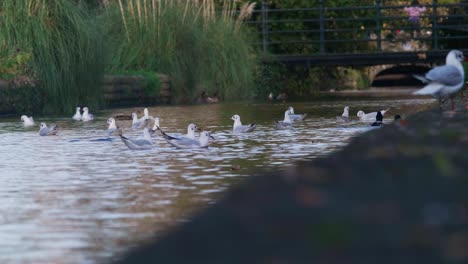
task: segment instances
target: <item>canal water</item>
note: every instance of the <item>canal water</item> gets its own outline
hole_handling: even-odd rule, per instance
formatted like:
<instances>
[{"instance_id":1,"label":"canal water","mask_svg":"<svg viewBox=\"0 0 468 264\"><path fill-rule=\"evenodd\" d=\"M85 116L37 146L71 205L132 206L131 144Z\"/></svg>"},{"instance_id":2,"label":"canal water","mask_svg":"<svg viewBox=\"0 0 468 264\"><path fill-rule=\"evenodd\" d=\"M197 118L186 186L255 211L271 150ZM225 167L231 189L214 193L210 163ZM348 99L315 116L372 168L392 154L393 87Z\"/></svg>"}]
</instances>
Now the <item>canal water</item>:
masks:
<instances>
[{"instance_id":1,"label":"canal water","mask_svg":"<svg viewBox=\"0 0 468 264\"><path fill-rule=\"evenodd\" d=\"M154 138L155 148L144 151L131 151L116 136L107 141L105 120L111 116L119 114L129 115L140 108L114 109L98 112L94 121L85 123L73 121L71 117L61 118L36 117L36 126L24 129L18 117L0 119L0 263L106 263L119 257L128 249L177 225L190 219L190 215L221 198L224 190L257 172L284 169L298 161L327 155L342 148L354 137L371 129L369 124L357 121L356 113L359 109L367 112L391 108L383 120L389 124L396 113L404 116L435 105L433 100L415 99L411 100L371 101L330 101L286 103L251 103L150 107L149 114L160 118L161 127L168 132L185 133L187 124L194 123L205 130L210 130L215 138L208 149L192 150L179 150L172 147L159 137ZM307 118L289 130L276 131L273 125L274 121L283 119L284 112L290 104L294 107L296 113L308 113ZM252 133L237 135L231 134L233 114L238 114L244 124L255 122L258 128ZM38 137L38 122L54 123L61 127L58 136ZM341 115L344 106L349 106L354 121L346 125L336 122L335 115ZM124 128L124 134L130 137L138 137L142 132ZM119 122L119 126L129 126L124 122Z\"/></svg>"}]
</instances>

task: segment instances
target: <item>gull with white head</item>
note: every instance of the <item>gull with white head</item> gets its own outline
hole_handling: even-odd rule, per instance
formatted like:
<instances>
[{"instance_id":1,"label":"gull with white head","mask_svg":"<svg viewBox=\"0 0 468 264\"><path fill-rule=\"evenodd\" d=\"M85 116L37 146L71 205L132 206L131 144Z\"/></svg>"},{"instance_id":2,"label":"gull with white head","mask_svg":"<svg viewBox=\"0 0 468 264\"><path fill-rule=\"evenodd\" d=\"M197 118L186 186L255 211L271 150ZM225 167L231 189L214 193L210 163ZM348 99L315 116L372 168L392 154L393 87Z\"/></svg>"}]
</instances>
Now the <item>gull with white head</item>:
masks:
<instances>
[{"instance_id":1,"label":"gull with white head","mask_svg":"<svg viewBox=\"0 0 468 264\"><path fill-rule=\"evenodd\" d=\"M76 107L76 111L72 118L73 119L77 121L80 121L82 118L81 112L81 108L80 107Z\"/></svg>"},{"instance_id":2,"label":"gull with white head","mask_svg":"<svg viewBox=\"0 0 468 264\"><path fill-rule=\"evenodd\" d=\"M147 127L146 126L143 130L143 138L139 139L131 139L123 135L121 130L117 130L121 139L127 147L131 150L145 150L150 149L154 146L151 140L151 136Z\"/></svg>"},{"instance_id":3,"label":"gull with white head","mask_svg":"<svg viewBox=\"0 0 468 264\"><path fill-rule=\"evenodd\" d=\"M164 135L168 136L172 138L176 138L180 139L184 138L189 139L196 139L196 137L195 133L199 131L201 131L195 124L191 123L188 125L187 130L187 134L182 134L184 135L178 134L168 134L164 132L165 133L163 134L161 129L159 127L159 121L157 125L156 126L156 122L152 130L154 134L158 130L160 134L164 136Z\"/></svg>"},{"instance_id":4,"label":"gull with white head","mask_svg":"<svg viewBox=\"0 0 468 264\"><path fill-rule=\"evenodd\" d=\"M374 112L368 113L366 114L363 110L362 112L361 110L357 112L357 116L358 116L360 121L375 121L378 112ZM383 116L386 112L390 110L390 108L388 109L379 111L382 115Z\"/></svg>"},{"instance_id":5,"label":"gull with white head","mask_svg":"<svg viewBox=\"0 0 468 264\"><path fill-rule=\"evenodd\" d=\"M442 100L449 98L451 99L452 110L454 110L454 105L453 98L457 92L458 92L464 87L464 69L461 62L467 59L460 50L451 50L446 57L446 65L435 67L423 76L414 75L414 77L425 83L429 83L425 87L413 93L415 94L422 95L430 94L430 95L439 100L439 106L442 107Z\"/></svg>"},{"instance_id":6,"label":"gull with white head","mask_svg":"<svg viewBox=\"0 0 468 264\"><path fill-rule=\"evenodd\" d=\"M107 133L110 135L115 132L118 128L116 124L116 122L115 118L111 117L105 122L109 125L108 126Z\"/></svg>"},{"instance_id":7,"label":"gull with white head","mask_svg":"<svg viewBox=\"0 0 468 264\"><path fill-rule=\"evenodd\" d=\"M149 115L149 110L146 108L144 108L144 114L141 118L137 119L142 122L146 120L154 120L154 117Z\"/></svg>"},{"instance_id":8,"label":"gull with white head","mask_svg":"<svg viewBox=\"0 0 468 264\"><path fill-rule=\"evenodd\" d=\"M298 121L302 121L307 115L307 113L303 114L296 114L295 115L294 110L292 106L289 106L288 109L290 113L290 118L292 122Z\"/></svg>"},{"instance_id":9,"label":"gull with white head","mask_svg":"<svg viewBox=\"0 0 468 264\"><path fill-rule=\"evenodd\" d=\"M233 133L242 133L249 132L253 131L256 127L256 125L257 124L253 123L246 125L242 125L240 118L240 116L236 114L231 117L232 120L234 120L233 129Z\"/></svg>"},{"instance_id":10,"label":"gull with white head","mask_svg":"<svg viewBox=\"0 0 468 264\"><path fill-rule=\"evenodd\" d=\"M32 126L34 125L34 121L32 115L31 117L25 116L27 115L22 115L21 117L21 121L22 121L24 126L27 127Z\"/></svg>"},{"instance_id":11,"label":"gull with white head","mask_svg":"<svg viewBox=\"0 0 468 264\"><path fill-rule=\"evenodd\" d=\"M283 121L276 121L275 126L276 129L281 130L292 128L292 122L290 118L290 109L287 109L284 114L284 118Z\"/></svg>"},{"instance_id":12,"label":"gull with white head","mask_svg":"<svg viewBox=\"0 0 468 264\"><path fill-rule=\"evenodd\" d=\"M180 138L170 136L165 133L166 132L161 131L162 134L166 141L177 148L184 149L208 148L210 138L214 139L213 138L210 133L209 131L203 131L200 133L200 137L197 139L192 139L184 137L180 137Z\"/></svg>"},{"instance_id":13,"label":"gull with white head","mask_svg":"<svg viewBox=\"0 0 468 264\"><path fill-rule=\"evenodd\" d=\"M349 108L350 107L346 106L345 105L344 110L341 116L336 116L336 120L339 122L348 122L350 121L349 116Z\"/></svg>"},{"instance_id":14,"label":"gull with white head","mask_svg":"<svg viewBox=\"0 0 468 264\"><path fill-rule=\"evenodd\" d=\"M89 111L88 107L84 107L83 110L83 114L81 118L83 122L84 121L86 122L89 121L94 120L94 115L89 113Z\"/></svg>"},{"instance_id":15,"label":"gull with white head","mask_svg":"<svg viewBox=\"0 0 468 264\"><path fill-rule=\"evenodd\" d=\"M149 119L144 118L142 119L140 118L139 120L136 113L132 113L132 128L135 129L142 129L147 126Z\"/></svg>"},{"instance_id":16,"label":"gull with white head","mask_svg":"<svg viewBox=\"0 0 468 264\"><path fill-rule=\"evenodd\" d=\"M42 136L47 136L56 135L58 131L58 127L56 125L52 125L50 128L45 124L47 123L42 122L40 125L39 135Z\"/></svg>"}]
</instances>

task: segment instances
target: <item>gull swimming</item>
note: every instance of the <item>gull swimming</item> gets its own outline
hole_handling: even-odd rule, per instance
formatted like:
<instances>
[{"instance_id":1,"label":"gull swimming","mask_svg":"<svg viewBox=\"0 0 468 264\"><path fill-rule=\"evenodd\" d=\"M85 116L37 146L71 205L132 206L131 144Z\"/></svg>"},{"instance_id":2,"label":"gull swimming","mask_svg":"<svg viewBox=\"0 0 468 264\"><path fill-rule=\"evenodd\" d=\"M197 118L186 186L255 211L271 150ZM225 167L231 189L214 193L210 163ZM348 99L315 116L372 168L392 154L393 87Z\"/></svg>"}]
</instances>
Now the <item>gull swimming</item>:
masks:
<instances>
[{"instance_id":1,"label":"gull swimming","mask_svg":"<svg viewBox=\"0 0 468 264\"><path fill-rule=\"evenodd\" d=\"M350 107L346 106L345 105L344 110L341 116L336 116L336 120L339 122L348 122L350 121L349 116L349 108Z\"/></svg>"},{"instance_id":2,"label":"gull swimming","mask_svg":"<svg viewBox=\"0 0 468 264\"><path fill-rule=\"evenodd\" d=\"M461 90L464 85L464 69L461 62L467 59L460 50L451 50L446 57L446 65L435 67L423 76L414 75L414 77L420 80L424 83L428 83L425 87L413 93L414 94L425 95L429 94L438 99L440 108L442 105L442 99L446 99L450 97L451 101L452 110L454 110L454 103L453 98L456 93Z\"/></svg>"},{"instance_id":3,"label":"gull swimming","mask_svg":"<svg viewBox=\"0 0 468 264\"><path fill-rule=\"evenodd\" d=\"M23 125L26 127L32 126L34 125L34 121L32 115L31 117L25 116L27 115L22 115L21 117L21 121L23 121Z\"/></svg>"},{"instance_id":4,"label":"gull swimming","mask_svg":"<svg viewBox=\"0 0 468 264\"><path fill-rule=\"evenodd\" d=\"M275 128L281 130L285 129L292 128L292 122L290 118L290 109L286 110L284 114L284 118L283 121L276 121L275 126Z\"/></svg>"},{"instance_id":5,"label":"gull swimming","mask_svg":"<svg viewBox=\"0 0 468 264\"><path fill-rule=\"evenodd\" d=\"M47 127L46 123L42 122L40 125L39 135L41 136L45 136L56 135L58 131L58 127L56 125L52 125L49 129L49 127Z\"/></svg>"},{"instance_id":6,"label":"gull swimming","mask_svg":"<svg viewBox=\"0 0 468 264\"><path fill-rule=\"evenodd\" d=\"M77 121L80 121L82 118L81 112L81 108L80 107L76 107L76 111L72 118L73 119Z\"/></svg>"},{"instance_id":7,"label":"gull swimming","mask_svg":"<svg viewBox=\"0 0 468 264\"><path fill-rule=\"evenodd\" d=\"M135 129L141 129L145 127L146 127L148 121L149 120L144 117L139 119L138 118L136 113L132 113L132 128Z\"/></svg>"},{"instance_id":8,"label":"gull swimming","mask_svg":"<svg viewBox=\"0 0 468 264\"><path fill-rule=\"evenodd\" d=\"M234 120L233 129L233 133L242 133L249 132L253 131L256 127L256 125L257 124L253 123L246 125L242 125L240 118L240 116L236 114L231 117L232 120Z\"/></svg>"},{"instance_id":9,"label":"gull swimming","mask_svg":"<svg viewBox=\"0 0 468 264\"><path fill-rule=\"evenodd\" d=\"M201 130L195 124L191 123L190 123L187 128L187 134L181 135L180 134L174 135L169 134L165 133L167 135L173 138L179 138L196 139L195 131L196 132ZM159 129L159 121L157 125L155 121L155 124L152 129L153 133L157 131L161 132L162 135L162 131L163 130Z\"/></svg>"},{"instance_id":10,"label":"gull swimming","mask_svg":"<svg viewBox=\"0 0 468 264\"><path fill-rule=\"evenodd\" d=\"M119 135L121 139L127 147L131 150L145 150L150 149L154 146L151 140L151 136L147 127L146 126L143 130L143 138L139 139L131 139L126 137L122 134L121 130L117 130L119 131Z\"/></svg>"},{"instance_id":11,"label":"gull swimming","mask_svg":"<svg viewBox=\"0 0 468 264\"><path fill-rule=\"evenodd\" d=\"M153 120L154 120L154 117L153 116L149 116L149 110L146 108L144 108L144 114L141 118L137 119L142 122L143 121L148 119Z\"/></svg>"},{"instance_id":12,"label":"gull swimming","mask_svg":"<svg viewBox=\"0 0 468 264\"><path fill-rule=\"evenodd\" d=\"M192 139L184 137L178 138L172 137L168 135L163 132L163 135L167 142L173 146L177 148L184 149L205 148L208 148L208 144L210 140L210 138L213 138L208 131L202 131L200 134L200 138L196 139Z\"/></svg>"},{"instance_id":13,"label":"gull swimming","mask_svg":"<svg viewBox=\"0 0 468 264\"><path fill-rule=\"evenodd\" d=\"M177 148L184 149L205 148L207 148L209 143L209 139L214 137L211 136L209 131L203 131L200 133L200 137L197 139L193 139L185 137L173 137L169 135L164 132L158 127L158 128L167 142Z\"/></svg>"},{"instance_id":14,"label":"gull swimming","mask_svg":"<svg viewBox=\"0 0 468 264\"><path fill-rule=\"evenodd\" d=\"M111 117L105 122L108 124L108 127L107 131L109 135L110 135L118 129L117 125L116 124L116 120L112 117Z\"/></svg>"},{"instance_id":15,"label":"gull swimming","mask_svg":"<svg viewBox=\"0 0 468 264\"><path fill-rule=\"evenodd\" d=\"M90 114L89 111L88 107L84 107L83 109L83 113L82 118L81 116L82 121L89 121L94 120L94 115Z\"/></svg>"},{"instance_id":16,"label":"gull swimming","mask_svg":"<svg viewBox=\"0 0 468 264\"><path fill-rule=\"evenodd\" d=\"M290 113L290 118L292 122L297 121L302 121L307 115L307 113L303 114L295 114L294 111L293 107L291 106L290 105L288 109Z\"/></svg>"},{"instance_id":17,"label":"gull swimming","mask_svg":"<svg viewBox=\"0 0 468 264\"><path fill-rule=\"evenodd\" d=\"M363 111L358 111L357 115L361 121L374 121L376 120L377 112L375 112L367 113L367 114ZM390 109L385 109L387 110L382 110L379 112L383 115L382 116Z\"/></svg>"}]
</instances>

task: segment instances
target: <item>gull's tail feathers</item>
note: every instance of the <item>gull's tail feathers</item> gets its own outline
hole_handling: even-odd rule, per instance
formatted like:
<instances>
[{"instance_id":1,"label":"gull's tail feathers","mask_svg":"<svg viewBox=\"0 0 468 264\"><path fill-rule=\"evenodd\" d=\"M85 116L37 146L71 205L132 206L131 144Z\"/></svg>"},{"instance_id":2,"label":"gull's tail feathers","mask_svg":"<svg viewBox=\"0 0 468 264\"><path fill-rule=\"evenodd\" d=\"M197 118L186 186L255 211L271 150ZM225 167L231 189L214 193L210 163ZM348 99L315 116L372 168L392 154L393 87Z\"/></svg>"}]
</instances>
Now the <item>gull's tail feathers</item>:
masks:
<instances>
[{"instance_id":1,"label":"gull's tail feathers","mask_svg":"<svg viewBox=\"0 0 468 264\"><path fill-rule=\"evenodd\" d=\"M429 84L423 88L414 92L413 93L413 94L420 95L426 95L433 94L439 91L443 86L442 84L438 83L431 83Z\"/></svg>"}]
</instances>

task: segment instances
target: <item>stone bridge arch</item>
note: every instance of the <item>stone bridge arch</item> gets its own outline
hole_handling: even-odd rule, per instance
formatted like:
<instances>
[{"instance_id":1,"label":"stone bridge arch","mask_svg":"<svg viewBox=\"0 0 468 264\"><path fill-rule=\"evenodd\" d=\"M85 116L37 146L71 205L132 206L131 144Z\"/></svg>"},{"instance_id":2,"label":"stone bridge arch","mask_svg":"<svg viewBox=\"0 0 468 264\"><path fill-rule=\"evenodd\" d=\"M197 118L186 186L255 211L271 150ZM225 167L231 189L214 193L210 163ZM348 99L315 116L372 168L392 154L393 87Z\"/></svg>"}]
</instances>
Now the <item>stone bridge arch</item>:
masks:
<instances>
[{"instance_id":1,"label":"stone bridge arch","mask_svg":"<svg viewBox=\"0 0 468 264\"><path fill-rule=\"evenodd\" d=\"M383 65L371 67L369 74L369 80L371 80L371 87L381 87L404 86L421 86L423 83L413 77L413 74L424 74L430 70L433 66L426 64L419 64L415 65Z\"/></svg>"}]
</instances>

